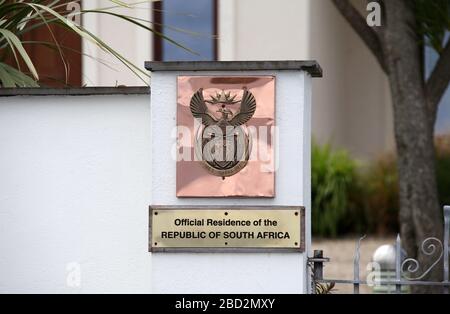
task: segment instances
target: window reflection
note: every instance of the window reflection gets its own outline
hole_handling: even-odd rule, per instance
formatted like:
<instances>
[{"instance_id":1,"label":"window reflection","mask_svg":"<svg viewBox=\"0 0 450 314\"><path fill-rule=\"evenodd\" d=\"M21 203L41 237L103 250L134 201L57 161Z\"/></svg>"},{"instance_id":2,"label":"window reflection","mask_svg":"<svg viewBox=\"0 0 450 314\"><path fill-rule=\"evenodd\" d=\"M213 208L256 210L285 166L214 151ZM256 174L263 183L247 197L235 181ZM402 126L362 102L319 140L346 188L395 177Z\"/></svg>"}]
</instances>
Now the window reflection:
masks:
<instances>
[{"instance_id":1,"label":"window reflection","mask_svg":"<svg viewBox=\"0 0 450 314\"><path fill-rule=\"evenodd\" d=\"M166 61L211 61L216 59L216 44L215 40L216 26L216 0L163 0L160 5L160 11L156 12L158 22L163 24L161 31L164 35L200 54L198 56L187 51L167 41L155 36L156 45L159 49L155 54L155 60Z\"/></svg>"}]
</instances>

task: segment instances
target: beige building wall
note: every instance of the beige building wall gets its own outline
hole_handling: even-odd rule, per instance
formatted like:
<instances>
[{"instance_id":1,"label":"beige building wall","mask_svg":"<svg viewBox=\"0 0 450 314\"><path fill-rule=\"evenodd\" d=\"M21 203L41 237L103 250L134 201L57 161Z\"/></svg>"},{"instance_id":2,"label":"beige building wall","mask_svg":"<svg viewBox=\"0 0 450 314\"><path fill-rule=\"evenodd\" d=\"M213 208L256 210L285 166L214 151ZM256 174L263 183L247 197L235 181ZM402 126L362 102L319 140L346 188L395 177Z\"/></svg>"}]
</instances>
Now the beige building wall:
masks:
<instances>
[{"instance_id":1,"label":"beige building wall","mask_svg":"<svg viewBox=\"0 0 450 314\"><path fill-rule=\"evenodd\" d=\"M312 18L310 26L310 57L318 60L324 69L324 77L320 80L314 80L313 91L313 132L318 141L322 143L329 141L335 146L346 148L355 156L364 159L374 159L384 151L391 150L394 146L392 111L388 81L373 55L329 0L310 0L311 9L310 14ZM365 13L365 0L358 0L354 3Z\"/></svg>"},{"instance_id":2,"label":"beige building wall","mask_svg":"<svg viewBox=\"0 0 450 314\"><path fill-rule=\"evenodd\" d=\"M324 77L313 82L313 135L320 144L329 142L336 147L348 149L354 156L364 159L376 158L380 153L393 147L393 125L388 81L371 53L333 6L331 0L219 0L219 19L218 23L219 35L219 60L265 60L316 59L324 69ZM82 23L142 69L144 60L151 60L152 38L148 32L107 16L86 16ZM130 71L113 59L91 45L85 44L84 51L111 64L113 70L87 57L84 58L84 82L88 85L106 86L123 85L144 85ZM137 10L120 9L120 12L150 20L151 16L150 4L141 4ZM104 6L109 2L104 0L92 0L83 2L91 8ZM364 13L366 0L354 0Z\"/></svg>"},{"instance_id":3,"label":"beige building wall","mask_svg":"<svg viewBox=\"0 0 450 314\"><path fill-rule=\"evenodd\" d=\"M376 158L380 153L393 147L392 117L388 81L372 54L335 8L330 0L301 0L297 1L285 0L220 0L219 27L220 44L219 55L221 60L263 60L316 59L324 69L324 78L313 81L313 135L320 144L330 142L336 147L348 149L353 155L362 159ZM355 0L357 5L364 11L365 0Z\"/></svg>"},{"instance_id":4,"label":"beige building wall","mask_svg":"<svg viewBox=\"0 0 450 314\"><path fill-rule=\"evenodd\" d=\"M135 65L141 70L147 73L144 67L144 61L151 60L152 42L152 37L149 31L113 16L96 14L87 14L83 16L83 25L90 31ZM101 50L89 41L83 40L83 52L85 55L83 58L83 83L88 86L115 86L119 85L134 86L142 86L149 80L142 74L143 80L139 79L137 76L118 60ZM118 8L111 11L112 12L139 18L147 21L151 21L151 2L143 2L130 8ZM103 0L90 0L86 1L82 1L83 9L89 9L107 8L112 6L111 1ZM139 1L128 0L122 1L128 3L136 3ZM139 21L148 26L152 25L150 23Z\"/></svg>"},{"instance_id":5,"label":"beige building wall","mask_svg":"<svg viewBox=\"0 0 450 314\"><path fill-rule=\"evenodd\" d=\"M309 24L310 16L309 12L310 1L274 0L219 0L219 60L275 60L308 59L309 55L308 44L310 40Z\"/></svg>"}]
</instances>

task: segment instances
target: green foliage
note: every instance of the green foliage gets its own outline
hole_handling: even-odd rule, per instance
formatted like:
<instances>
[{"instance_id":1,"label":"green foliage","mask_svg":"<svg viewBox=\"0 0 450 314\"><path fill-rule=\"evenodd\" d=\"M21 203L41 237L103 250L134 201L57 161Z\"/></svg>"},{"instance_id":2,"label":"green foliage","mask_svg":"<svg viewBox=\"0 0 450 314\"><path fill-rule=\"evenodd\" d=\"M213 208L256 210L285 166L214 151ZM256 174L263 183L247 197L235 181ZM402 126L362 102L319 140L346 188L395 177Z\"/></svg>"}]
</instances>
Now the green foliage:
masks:
<instances>
[{"instance_id":1,"label":"green foliage","mask_svg":"<svg viewBox=\"0 0 450 314\"><path fill-rule=\"evenodd\" d=\"M330 236L334 237L339 235L367 233L381 235L397 233L399 229L398 215L399 211L399 195L397 162L395 154L386 154L364 166L360 166L343 151L332 151L329 145L321 147L314 144L312 150L312 221L313 233L317 236ZM441 207L450 204L450 135L436 137L435 143L436 151L437 183Z\"/></svg>"},{"instance_id":2,"label":"green foliage","mask_svg":"<svg viewBox=\"0 0 450 314\"><path fill-rule=\"evenodd\" d=\"M437 182L440 201L441 206L450 205L450 135L445 136L437 136L435 141L436 151Z\"/></svg>"},{"instance_id":3,"label":"green foliage","mask_svg":"<svg viewBox=\"0 0 450 314\"><path fill-rule=\"evenodd\" d=\"M330 145L320 146L313 144L312 151L312 221L313 231L316 235L327 236L336 236L342 231L341 227L346 224L345 220L347 219L352 206L352 200L351 193L356 190L357 178L356 170L357 166L355 161L350 158L347 152L343 151L333 151Z\"/></svg>"},{"instance_id":4,"label":"green foliage","mask_svg":"<svg viewBox=\"0 0 450 314\"><path fill-rule=\"evenodd\" d=\"M364 195L364 202L367 225L367 233L374 233L380 235L390 234L398 232L399 228L398 223L399 197L398 175L395 155L386 155L373 162L368 167L362 177L363 182L365 188Z\"/></svg>"},{"instance_id":5,"label":"green foliage","mask_svg":"<svg viewBox=\"0 0 450 314\"><path fill-rule=\"evenodd\" d=\"M19 86L24 87L40 87L35 80L12 67L6 64L0 62L0 79L4 87L10 87Z\"/></svg>"},{"instance_id":6,"label":"green foliage","mask_svg":"<svg viewBox=\"0 0 450 314\"><path fill-rule=\"evenodd\" d=\"M128 4L118 0L109 0L114 6L92 10L83 10L76 12L67 12L67 1L57 0L32 0L28 1L20 0L0 0L0 87L38 87L39 76L30 57L24 48L21 39L25 34L39 27L46 27L53 38L53 42L28 42L27 44L43 45L57 50L66 69L66 77L68 69L64 54L65 47L61 47L54 34L51 25L57 25L66 29L111 55L123 64L146 84L149 76L144 70L132 63L110 46L81 25L77 25L68 17L69 13L73 16L78 15L92 14L112 16L118 20L122 20L153 33L161 37L175 45L194 54L195 52L156 31L148 25L153 25L150 21L112 12L111 11L119 7L131 9L135 5L152 0L143 1L133 4ZM16 71L5 63L9 57L14 57L17 68ZM21 68L21 60L27 67L27 71ZM75 0L72 3L81 1ZM29 72L30 76L25 73Z\"/></svg>"},{"instance_id":7,"label":"green foliage","mask_svg":"<svg viewBox=\"0 0 450 314\"><path fill-rule=\"evenodd\" d=\"M442 52L445 45L445 37L446 31L450 30L450 0L415 0L411 2L413 4L417 22L416 29L418 34L422 37L426 39L426 44L434 48L438 53Z\"/></svg>"}]
</instances>

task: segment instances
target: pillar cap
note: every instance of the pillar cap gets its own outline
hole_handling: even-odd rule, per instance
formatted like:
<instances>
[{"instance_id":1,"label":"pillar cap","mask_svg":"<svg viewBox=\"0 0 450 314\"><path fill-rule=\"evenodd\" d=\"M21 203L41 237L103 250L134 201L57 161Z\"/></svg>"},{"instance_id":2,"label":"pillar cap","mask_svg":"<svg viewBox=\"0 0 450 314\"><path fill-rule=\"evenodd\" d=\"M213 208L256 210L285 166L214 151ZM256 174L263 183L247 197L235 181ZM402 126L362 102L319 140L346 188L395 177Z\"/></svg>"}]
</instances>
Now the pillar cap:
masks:
<instances>
[{"instance_id":1,"label":"pillar cap","mask_svg":"<svg viewBox=\"0 0 450 314\"><path fill-rule=\"evenodd\" d=\"M309 73L313 77L323 77L323 71L317 61L307 61L287 60L285 61L183 61L165 62L153 61L145 62L145 68L151 72L164 71L263 71L267 70L284 71L304 71Z\"/></svg>"}]
</instances>

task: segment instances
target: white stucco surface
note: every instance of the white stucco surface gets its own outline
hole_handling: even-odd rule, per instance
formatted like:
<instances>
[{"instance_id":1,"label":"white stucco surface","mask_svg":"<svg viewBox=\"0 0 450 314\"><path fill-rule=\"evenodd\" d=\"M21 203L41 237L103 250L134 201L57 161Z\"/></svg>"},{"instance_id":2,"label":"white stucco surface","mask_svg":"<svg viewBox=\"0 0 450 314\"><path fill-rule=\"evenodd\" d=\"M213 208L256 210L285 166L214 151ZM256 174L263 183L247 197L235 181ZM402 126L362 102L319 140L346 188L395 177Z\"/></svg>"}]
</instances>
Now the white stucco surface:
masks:
<instances>
[{"instance_id":1,"label":"white stucco surface","mask_svg":"<svg viewBox=\"0 0 450 314\"><path fill-rule=\"evenodd\" d=\"M148 208L149 204L168 205L306 205L306 246L310 248L310 77L300 72L250 72L239 75L276 75L276 121L280 133L278 157L280 165L276 175L276 199L176 199L175 194L175 162L170 155L175 141L172 131L176 121L176 73L153 73L152 94L152 107L148 95L136 96L78 96L0 97L0 293L110 293L172 293L302 293L306 291L306 254L148 254ZM227 73L204 73L218 75Z\"/></svg>"},{"instance_id":2,"label":"white stucco surface","mask_svg":"<svg viewBox=\"0 0 450 314\"><path fill-rule=\"evenodd\" d=\"M211 205L244 205L267 206L273 205L290 206L306 205L306 241L308 249L310 243L310 77L304 73L292 71L274 72L212 72L208 73L170 72L152 72L151 118L152 132L152 178L151 201L152 205L176 205L180 206ZM176 79L178 75L276 75L276 124L279 130L278 150L276 154L280 166L276 172L276 198L270 199L176 199L176 161L171 158L176 139L173 131L176 126ZM248 254L197 254L193 253L171 254L153 253L152 258L152 291L158 293L306 293L306 254L282 254L278 253Z\"/></svg>"},{"instance_id":3,"label":"white stucco surface","mask_svg":"<svg viewBox=\"0 0 450 314\"><path fill-rule=\"evenodd\" d=\"M0 97L0 293L147 293L151 292L151 259L148 251L148 207L150 200L150 115L149 96L116 96L38 97Z\"/></svg>"}]
</instances>

